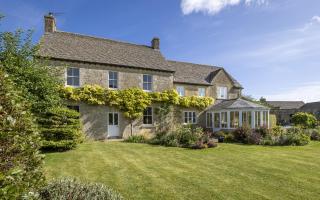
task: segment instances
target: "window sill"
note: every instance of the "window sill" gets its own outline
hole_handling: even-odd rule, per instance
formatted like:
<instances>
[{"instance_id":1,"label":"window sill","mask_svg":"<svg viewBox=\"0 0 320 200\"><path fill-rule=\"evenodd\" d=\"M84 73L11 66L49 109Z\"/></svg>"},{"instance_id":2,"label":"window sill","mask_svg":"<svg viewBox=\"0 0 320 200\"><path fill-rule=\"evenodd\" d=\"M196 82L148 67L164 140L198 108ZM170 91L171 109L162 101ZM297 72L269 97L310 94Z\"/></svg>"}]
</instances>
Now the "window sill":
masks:
<instances>
[{"instance_id":1,"label":"window sill","mask_svg":"<svg viewBox=\"0 0 320 200\"><path fill-rule=\"evenodd\" d=\"M142 124L142 127L147 128L154 128L156 126L153 124Z\"/></svg>"},{"instance_id":2,"label":"window sill","mask_svg":"<svg viewBox=\"0 0 320 200\"><path fill-rule=\"evenodd\" d=\"M66 85L65 85L65 87L67 87L80 88L82 86L78 85L80 86Z\"/></svg>"}]
</instances>

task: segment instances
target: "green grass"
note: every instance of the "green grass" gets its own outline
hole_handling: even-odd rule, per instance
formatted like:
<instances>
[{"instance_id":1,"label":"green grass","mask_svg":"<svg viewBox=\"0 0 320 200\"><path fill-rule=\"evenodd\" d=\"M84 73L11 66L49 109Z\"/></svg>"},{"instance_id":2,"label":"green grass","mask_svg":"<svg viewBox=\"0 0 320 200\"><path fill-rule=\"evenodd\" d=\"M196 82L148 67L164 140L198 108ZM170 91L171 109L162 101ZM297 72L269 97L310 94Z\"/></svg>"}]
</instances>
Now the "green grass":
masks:
<instances>
[{"instance_id":1,"label":"green grass","mask_svg":"<svg viewBox=\"0 0 320 200\"><path fill-rule=\"evenodd\" d=\"M103 183L118 191L127 199L259 199L319 199L320 193L320 142L314 142L304 147L274 147L252 146L232 144L221 144L217 149L193 150L178 148L170 148L158 146L152 146L145 144L133 144L117 142L89 142L81 145L75 150L63 153L52 153L46 154L45 163L45 169L48 179L64 176L74 176L86 180Z\"/></svg>"}]
</instances>

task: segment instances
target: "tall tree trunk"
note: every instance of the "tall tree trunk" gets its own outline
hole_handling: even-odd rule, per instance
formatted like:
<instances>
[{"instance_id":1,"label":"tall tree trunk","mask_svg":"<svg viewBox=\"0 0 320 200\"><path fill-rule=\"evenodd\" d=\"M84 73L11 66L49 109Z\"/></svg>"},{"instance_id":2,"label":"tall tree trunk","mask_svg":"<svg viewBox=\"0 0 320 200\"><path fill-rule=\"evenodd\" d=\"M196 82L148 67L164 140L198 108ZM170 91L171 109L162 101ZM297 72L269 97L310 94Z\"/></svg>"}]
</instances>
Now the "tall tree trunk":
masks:
<instances>
[{"instance_id":1,"label":"tall tree trunk","mask_svg":"<svg viewBox=\"0 0 320 200\"><path fill-rule=\"evenodd\" d=\"M131 126L131 137L133 134L133 120L132 119L130 124Z\"/></svg>"}]
</instances>

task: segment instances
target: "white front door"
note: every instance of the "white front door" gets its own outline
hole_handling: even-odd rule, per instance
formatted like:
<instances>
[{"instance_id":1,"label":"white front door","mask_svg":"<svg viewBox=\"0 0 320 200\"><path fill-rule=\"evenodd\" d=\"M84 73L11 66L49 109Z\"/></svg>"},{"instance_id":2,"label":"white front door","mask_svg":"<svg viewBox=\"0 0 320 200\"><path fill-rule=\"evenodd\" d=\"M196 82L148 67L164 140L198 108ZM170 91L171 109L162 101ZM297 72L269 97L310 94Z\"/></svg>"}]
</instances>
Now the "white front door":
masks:
<instances>
[{"instance_id":1,"label":"white front door","mask_svg":"<svg viewBox=\"0 0 320 200\"><path fill-rule=\"evenodd\" d=\"M118 137L120 136L119 131L119 114L116 112L109 112L108 117L108 137Z\"/></svg>"}]
</instances>

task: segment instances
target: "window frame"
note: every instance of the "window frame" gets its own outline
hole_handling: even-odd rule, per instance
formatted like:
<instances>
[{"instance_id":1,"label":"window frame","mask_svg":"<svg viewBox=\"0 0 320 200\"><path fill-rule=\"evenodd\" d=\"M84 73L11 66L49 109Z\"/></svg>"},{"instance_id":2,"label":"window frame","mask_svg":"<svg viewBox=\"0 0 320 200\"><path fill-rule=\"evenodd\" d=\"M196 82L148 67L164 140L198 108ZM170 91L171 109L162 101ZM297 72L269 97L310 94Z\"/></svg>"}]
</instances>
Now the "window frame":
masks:
<instances>
[{"instance_id":1,"label":"window frame","mask_svg":"<svg viewBox=\"0 0 320 200\"><path fill-rule=\"evenodd\" d=\"M221 113L219 112L215 112L213 118L214 116L214 121L213 126L214 128L219 129L221 128ZM217 125L218 123L218 126L215 125ZM217 121L217 124L216 123Z\"/></svg>"},{"instance_id":2,"label":"window frame","mask_svg":"<svg viewBox=\"0 0 320 200\"><path fill-rule=\"evenodd\" d=\"M230 123L229 127L232 129L235 129L240 127L240 112L238 111L230 111Z\"/></svg>"},{"instance_id":3,"label":"window frame","mask_svg":"<svg viewBox=\"0 0 320 200\"><path fill-rule=\"evenodd\" d=\"M183 120L184 124L197 124L197 119L196 112L194 111L184 111L183 114ZM187 117L186 115L187 113Z\"/></svg>"},{"instance_id":4,"label":"window frame","mask_svg":"<svg viewBox=\"0 0 320 200\"><path fill-rule=\"evenodd\" d=\"M213 115L215 115L211 112L207 112L206 115L206 128L213 128ZM209 118L209 122L208 120L208 116L212 116L210 117Z\"/></svg>"},{"instance_id":5,"label":"window frame","mask_svg":"<svg viewBox=\"0 0 320 200\"><path fill-rule=\"evenodd\" d=\"M119 72L115 71L108 71L108 88L111 89L119 89ZM114 83L115 80L116 87L110 87L110 81L112 81ZM110 76L110 73L113 73L113 77L111 80ZM114 78L114 74L116 74L116 79Z\"/></svg>"},{"instance_id":6,"label":"window frame","mask_svg":"<svg viewBox=\"0 0 320 200\"><path fill-rule=\"evenodd\" d=\"M153 107L149 107L151 106L147 107L146 108L143 112L143 117L142 121L144 126L153 126L154 121L153 120ZM145 117L151 117L151 123L145 123ZM151 114L147 113L146 115L145 112L147 109L151 109Z\"/></svg>"},{"instance_id":7,"label":"window frame","mask_svg":"<svg viewBox=\"0 0 320 200\"><path fill-rule=\"evenodd\" d=\"M185 96L185 87L183 86L176 86L176 90L178 94L178 95L182 97L183 96ZM182 91L183 94L180 94L181 91ZM181 88L182 90L180 90Z\"/></svg>"},{"instance_id":8,"label":"window frame","mask_svg":"<svg viewBox=\"0 0 320 200\"><path fill-rule=\"evenodd\" d=\"M65 84L66 86L75 87L80 87L81 83L80 85L80 68L74 67L67 67L66 70L66 80ZM78 78L78 85L74 85L73 82L74 84L74 78ZM72 85L69 85L68 82L68 78L72 78ZM78 76L74 75L73 69L74 71L74 69L78 70ZM73 70L72 71L72 73L71 73L72 75L69 75L68 72L69 69Z\"/></svg>"},{"instance_id":9,"label":"window frame","mask_svg":"<svg viewBox=\"0 0 320 200\"><path fill-rule=\"evenodd\" d=\"M255 128L257 128L261 127L261 119L262 121L261 117L261 113L260 115L261 111L255 111Z\"/></svg>"},{"instance_id":10,"label":"window frame","mask_svg":"<svg viewBox=\"0 0 320 200\"><path fill-rule=\"evenodd\" d=\"M142 77L142 89L145 91L149 92L153 91L153 75L149 74L143 74ZM151 81L150 82L148 81L145 82L144 79L145 76L151 77ZM146 89L144 88L145 84L149 85L149 83L151 88L149 89L150 88Z\"/></svg>"},{"instance_id":11,"label":"window frame","mask_svg":"<svg viewBox=\"0 0 320 200\"><path fill-rule=\"evenodd\" d=\"M251 128L252 126L252 111L242 111L242 127L246 126Z\"/></svg>"},{"instance_id":12,"label":"window frame","mask_svg":"<svg viewBox=\"0 0 320 200\"><path fill-rule=\"evenodd\" d=\"M217 99L228 99L228 87L224 86L218 86L217 89ZM223 92L223 96L222 94Z\"/></svg>"},{"instance_id":13,"label":"window frame","mask_svg":"<svg viewBox=\"0 0 320 200\"><path fill-rule=\"evenodd\" d=\"M117 112L109 112L108 115L108 126L119 126L119 113ZM110 123L110 119L112 122L113 123ZM112 117L109 116L111 115ZM118 117L115 117L116 116Z\"/></svg>"},{"instance_id":14,"label":"window frame","mask_svg":"<svg viewBox=\"0 0 320 200\"><path fill-rule=\"evenodd\" d=\"M199 87L198 90L198 96L201 97L205 97L206 95L206 88L202 87ZM202 93L203 91L203 95L200 94ZM200 91L202 90L202 92Z\"/></svg>"},{"instance_id":15,"label":"window frame","mask_svg":"<svg viewBox=\"0 0 320 200\"><path fill-rule=\"evenodd\" d=\"M220 115L220 128L223 129L227 129L228 127L228 112L224 111L225 112L221 112Z\"/></svg>"}]
</instances>

